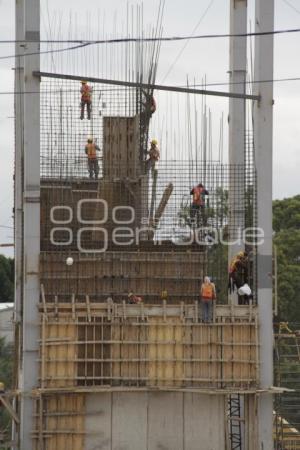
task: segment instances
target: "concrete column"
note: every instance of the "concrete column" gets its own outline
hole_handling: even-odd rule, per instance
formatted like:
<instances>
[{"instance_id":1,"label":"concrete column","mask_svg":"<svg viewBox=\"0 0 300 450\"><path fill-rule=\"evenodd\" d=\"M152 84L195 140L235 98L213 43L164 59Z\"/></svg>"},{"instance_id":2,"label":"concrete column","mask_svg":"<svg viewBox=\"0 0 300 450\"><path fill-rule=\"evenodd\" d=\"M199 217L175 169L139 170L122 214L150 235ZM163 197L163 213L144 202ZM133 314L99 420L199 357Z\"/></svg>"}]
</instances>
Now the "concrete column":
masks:
<instances>
[{"instance_id":1,"label":"concrete column","mask_svg":"<svg viewBox=\"0 0 300 450\"><path fill-rule=\"evenodd\" d=\"M245 210L244 206L245 202L244 181L245 147L245 126L246 122L245 115L245 100L229 98L229 162L230 166L229 171L229 241L234 243L239 237L239 230L243 231L245 223ZM247 37L230 37L230 71L229 69L230 92L233 93L245 94L246 69L247 53ZM243 34L247 33L247 0L231 0L230 5L230 34ZM245 249L241 241L228 246L228 257L230 262L235 254ZM238 297L234 296L234 303Z\"/></svg>"},{"instance_id":2,"label":"concrete column","mask_svg":"<svg viewBox=\"0 0 300 450\"><path fill-rule=\"evenodd\" d=\"M258 257L257 272L258 294L260 337L260 380L261 388L269 388L273 383L273 348L272 311L272 281L271 277L272 271L272 145L273 123L273 83L268 83L255 84L256 91L261 97L261 101L255 103L254 116L254 131L255 159L257 174L257 218L258 226L264 230L264 241L262 245L258 245ZM273 35L255 37L255 66L254 77L256 81L260 80L273 79ZM260 450L273 449L272 436L272 395L265 394L260 397L258 405L259 433L259 442L257 448ZM256 0L255 7L255 32L270 31L274 30L274 0Z\"/></svg>"},{"instance_id":3,"label":"concrete column","mask_svg":"<svg viewBox=\"0 0 300 450\"><path fill-rule=\"evenodd\" d=\"M24 62L22 57L16 57L15 62L15 96L14 101L15 123L15 149L14 194L14 238L15 248L14 252L15 270L15 296L14 294L15 309L14 313L15 327L18 327L19 333L15 336L19 336L19 340L15 343L15 347L19 352L21 348L21 324L22 304L23 292L22 288L23 266L23 130L23 116L24 112L23 107L23 95L22 95L24 79ZM15 19L16 29L15 36L17 41L24 39L24 0L16 0L15 7ZM23 44L16 41L15 50L16 55L22 55L24 50ZM18 439L17 428L13 422L13 437L16 442Z\"/></svg>"},{"instance_id":4,"label":"concrete column","mask_svg":"<svg viewBox=\"0 0 300 450\"><path fill-rule=\"evenodd\" d=\"M40 38L40 0L25 0L24 8L25 40L28 40L24 49L24 149L24 189L23 193L24 223L24 233L23 244L24 248L23 285L23 342L20 381L20 387L23 393L21 401L20 450L26 450L33 449L33 441L31 433L35 426L33 414L34 404L32 398L28 395L32 389L38 386L38 341L39 337L38 318L38 308L40 288L39 283L40 222L40 97L39 93L40 87L39 80L32 76L32 71L40 68L39 42ZM32 56L25 56L32 53Z\"/></svg>"}]
</instances>

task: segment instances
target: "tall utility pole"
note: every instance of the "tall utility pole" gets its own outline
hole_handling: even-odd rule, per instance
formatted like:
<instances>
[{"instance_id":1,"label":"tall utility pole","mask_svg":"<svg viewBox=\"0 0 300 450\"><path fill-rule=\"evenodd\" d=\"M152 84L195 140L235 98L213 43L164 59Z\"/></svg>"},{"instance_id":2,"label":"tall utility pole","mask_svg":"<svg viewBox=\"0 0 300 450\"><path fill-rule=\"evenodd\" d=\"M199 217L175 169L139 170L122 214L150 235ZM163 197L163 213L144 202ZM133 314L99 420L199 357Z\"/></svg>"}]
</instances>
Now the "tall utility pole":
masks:
<instances>
[{"instance_id":1,"label":"tall utility pole","mask_svg":"<svg viewBox=\"0 0 300 450\"><path fill-rule=\"evenodd\" d=\"M264 243L258 246L258 259L257 272L260 338L260 378L261 388L268 389L273 385L273 343L272 320L272 165L273 121L273 82L267 83L255 83L256 91L261 97L261 102L255 102L254 111L254 133L255 159L257 174L257 224L264 232ZM272 34L264 36L255 36L255 81L273 79L273 55L274 39ZM259 431L259 450L273 449L272 436L272 395L267 393L260 396L258 407ZM255 32L274 31L274 0L256 0L255 9Z\"/></svg>"},{"instance_id":2,"label":"tall utility pole","mask_svg":"<svg viewBox=\"0 0 300 450\"><path fill-rule=\"evenodd\" d=\"M18 350L18 354L20 354L21 346L21 332L22 298L23 294L22 290L23 258L23 165L23 143L24 139L23 116L23 97L22 93L24 82L24 63L22 55L24 50L24 45L20 43L24 38L24 0L16 0L15 9L16 36L15 53L17 55L15 61L15 101L14 105L15 119L15 161L14 184L14 234L15 250L14 254L15 268L15 293L14 297L15 311L15 323L16 331L15 335L17 340L14 345ZM17 429L14 422L13 428L14 439L18 442Z\"/></svg>"},{"instance_id":3,"label":"tall utility pole","mask_svg":"<svg viewBox=\"0 0 300 450\"><path fill-rule=\"evenodd\" d=\"M32 436L32 432L35 428L34 401L30 393L38 384L38 351L39 341L38 308L40 288L39 283L40 222L40 110L39 79L32 75L32 71L40 69L40 0L24 0L24 26L20 23L21 27L24 31L23 39L27 41L24 48L24 81L21 89L24 93L24 155L23 159L20 151L16 154L18 161L23 170L23 183L22 187L23 201L23 257L22 280L23 289L22 296L22 350L19 363L19 388L21 392L20 423L20 450L29 450L34 448ZM22 108L17 111L17 124L22 122ZM20 192L20 184L16 191ZM20 179L15 182L20 183Z\"/></svg>"},{"instance_id":4,"label":"tall utility pole","mask_svg":"<svg viewBox=\"0 0 300 450\"><path fill-rule=\"evenodd\" d=\"M229 242L235 242L239 237L239 230L242 231L245 225L245 210L244 206L245 202L244 181L245 149L245 126L246 122L245 113L245 99L238 99L230 98L229 101L229 204ZM229 76L230 84L230 93L241 94L245 94L246 69L247 65L247 37L239 37L232 36L230 39L230 65ZM247 0L230 0L230 34L233 35L247 34ZM228 246L228 257L230 262L235 254L244 249L242 242L238 242Z\"/></svg>"}]
</instances>

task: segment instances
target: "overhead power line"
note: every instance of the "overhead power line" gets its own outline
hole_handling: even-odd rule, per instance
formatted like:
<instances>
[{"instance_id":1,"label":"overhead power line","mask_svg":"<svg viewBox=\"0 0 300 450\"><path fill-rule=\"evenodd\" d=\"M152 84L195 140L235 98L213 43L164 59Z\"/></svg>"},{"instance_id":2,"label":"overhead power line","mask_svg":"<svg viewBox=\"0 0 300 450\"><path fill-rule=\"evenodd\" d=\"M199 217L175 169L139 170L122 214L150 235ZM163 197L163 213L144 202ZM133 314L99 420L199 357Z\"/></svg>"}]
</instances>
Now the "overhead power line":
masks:
<instances>
[{"instance_id":1,"label":"overhead power line","mask_svg":"<svg viewBox=\"0 0 300 450\"><path fill-rule=\"evenodd\" d=\"M136 42L154 42L158 41L162 42L194 39L195 40L199 39L218 38L240 37L272 35L290 33L296 33L300 32L300 28L293 28L289 29L277 30L243 33L231 34L230 33L214 34L195 35L166 37L161 36L155 37L116 38L108 39L97 40L81 39L62 39L56 40L52 39L48 40L36 40L32 39L22 40L0 40L0 43L25 43L23 44L36 42L41 43L63 43L92 44L106 44L113 43Z\"/></svg>"},{"instance_id":2,"label":"overhead power line","mask_svg":"<svg viewBox=\"0 0 300 450\"><path fill-rule=\"evenodd\" d=\"M1 56L0 60L18 57L32 56L38 54L47 54L70 51L92 45L107 44L111 44L139 42L154 42L158 41L163 42L172 42L184 40L193 40L215 38L243 37L277 35L291 33L300 33L300 28L295 28L293 29L277 30L260 32L256 32L236 34L215 34L188 36L159 37L137 38L119 38L100 40L77 40L79 39L70 40L72 39L64 40L0 40L0 44L18 43L22 44L31 43L39 43L41 44L46 43L61 44L72 43L77 45L61 49L56 49L22 54Z\"/></svg>"},{"instance_id":3,"label":"overhead power line","mask_svg":"<svg viewBox=\"0 0 300 450\"><path fill-rule=\"evenodd\" d=\"M206 83L205 86L227 86L231 85L248 84L246 85L265 83L285 82L300 81L300 77L295 77L293 78L283 78L268 80L257 80L242 82L234 82L210 83ZM0 91L0 95L13 95L36 94L42 91L16 91L18 92L12 91ZM62 89L60 88L56 91L54 90L53 92L65 92L63 93L72 92L78 92L78 89ZM114 91L118 90L117 88L105 89L100 88L101 92L111 91L113 89ZM203 86L203 83L193 83L192 87ZM181 85L179 86L173 86L176 87L183 88L187 85Z\"/></svg>"}]
</instances>

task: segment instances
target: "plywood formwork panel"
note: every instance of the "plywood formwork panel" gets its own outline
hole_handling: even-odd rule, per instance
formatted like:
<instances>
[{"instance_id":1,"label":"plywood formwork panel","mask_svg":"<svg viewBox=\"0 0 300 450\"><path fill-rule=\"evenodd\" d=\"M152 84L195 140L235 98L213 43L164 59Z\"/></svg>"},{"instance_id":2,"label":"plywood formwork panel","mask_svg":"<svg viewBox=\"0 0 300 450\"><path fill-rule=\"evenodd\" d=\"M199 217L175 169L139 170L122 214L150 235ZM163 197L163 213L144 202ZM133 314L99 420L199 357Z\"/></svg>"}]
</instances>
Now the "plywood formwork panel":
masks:
<instances>
[{"instance_id":1,"label":"plywood formwork panel","mask_svg":"<svg viewBox=\"0 0 300 450\"><path fill-rule=\"evenodd\" d=\"M126 292L131 291L143 296L147 302L150 298L152 302L161 302L160 296L163 289L168 291L168 302L178 302L179 299L194 300L198 298L199 287L203 272L202 266L203 254L199 253L183 254L178 253L170 254L158 252L147 253L143 252L137 253L107 252L103 255L88 258L73 254L74 262L72 266L66 266L66 256L55 253L41 255L41 281L45 288L46 296L57 295L59 301L64 301L70 293L83 297L88 294L93 298L105 299L112 293L117 300L126 299Z\"/></svg>"},{"instance_id":2,"label":"plywood formwork panel","mask_svg":"<svg viewBox=\"0 0 300 450\"><path fill-rule=\"evenodd\" d=\"M252 388L258 383L258 350L257 315L252 313L251 321L248 317L249 307L237 307L237 313L245 311L245 316L219 316L219 308L225 314L233 314L233 310L222 306L216 308L216 318L214 323L204 324L199 321L197 304L188 306L183 304L176 306L164 304L160 306L115 304L111 303L104 304L90 303L88 296L85 304L77 304L74 295L70 304L48 303L42 304L41 325L42 332L41 347L41 377L42 387L50 388L57 387L101 385L119 386L154 387L242 388Z\"/></svg>"},{"instance_id":3,"label":"plywood formwork panel","mask_svg":"<svg viewBox=\"0 0 300 450\"><path fill-rule=\"evenodd\" d=\"M37 420L37 436L42 434L42 439L36 439L36 450L41 450L41 443L43 443L43 450L55 450L59 449L68 450L84 450L85 428L84 424L85 402L85 396L81 394L54 394L43 397L43 413L42 429L40 429L41 424L39 416Z\"/></svg>"}]
</instances>

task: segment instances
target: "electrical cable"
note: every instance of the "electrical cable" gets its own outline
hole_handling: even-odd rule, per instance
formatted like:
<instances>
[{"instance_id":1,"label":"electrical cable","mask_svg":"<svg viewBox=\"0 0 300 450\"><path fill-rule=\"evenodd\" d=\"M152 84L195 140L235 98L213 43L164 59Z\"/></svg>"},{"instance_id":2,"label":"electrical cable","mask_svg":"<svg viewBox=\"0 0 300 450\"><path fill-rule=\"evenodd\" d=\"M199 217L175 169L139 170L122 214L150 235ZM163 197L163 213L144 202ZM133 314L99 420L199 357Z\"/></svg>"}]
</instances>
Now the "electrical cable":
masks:
<instances>
[{"instance_id":1,"label":"electrical cable","mask_svg":"<svg viewBox=\"0 0 300 450\"><path fill-rule=\"evenodd\" d=\"M187 46L190 40L191 39L188 39L181 49L177 55L175 59L168 70L163 79L162 82L163 83L170 73L179 59L182 54ZM211 0L204 12L201 16L199 20L193 30L190 36L190 38L194 36L194 34L204 19L214 2L214 0Z\"/></svg>"},{"instance_id":2,"label":"electrical cable","mask_svg":"<svg viewBox=\"0 0 300 450\"><path fill-rule=\"evenodd\" d=\"M243 84L250 85L255 84L266 83L285 82L300 81L300 77L294 77L292 78L283 78L268 80L257 80L241 82L234 82L212 83L206 83L205 86L225 86ZM14 94L18 95L33 94L42 93L42 91L27 91L29 92L21 91L17 92L11 91L0 91L0 95L14 95ZM122 88L113 88L109 89L101 89L101 92L104 92L122 90ZM60 89L59 92L76 92L79 90L71 89ZM196 87L203 86L203 83L200 84L198 83L192 85ZM186 85L178 85L177 87L186 87Z\"/></svg>"},{"instance_id":3,"label":"electrical cable","mask_svg":"<svg viewBox=\"0 0 300 450\"><path fill-rule=\"evenodd\" d=\"M281 0L296 12L300 14L300 10L298 9L287 0Z\"/></svg>"},{"instance_id":4,"label":"electrical cable","mask_svg":"<svg viewBox=\"0 0 300 450\"><path fill-rule=\"evenodd\" d=\"M300 33L300 28L293 28L295 29L276 30L270 31L235 34L215 34L207 35L185 36L138 38L124 38L101 40L44 40L0 40L0 44L27 43L78 43L78 45L61 49L55 49L51 50L27 53L16 55L9 55L1 56L0 60L19 57L32 56L38 54L48 54L76 50L90 45L107 44L114 44L128 42L158 42L156 41L164 42L168 42L186 40L193 40L213 38L247 37L254 36L263 36L284 34L291 33Z\"/></svg>"}]
</instances>

